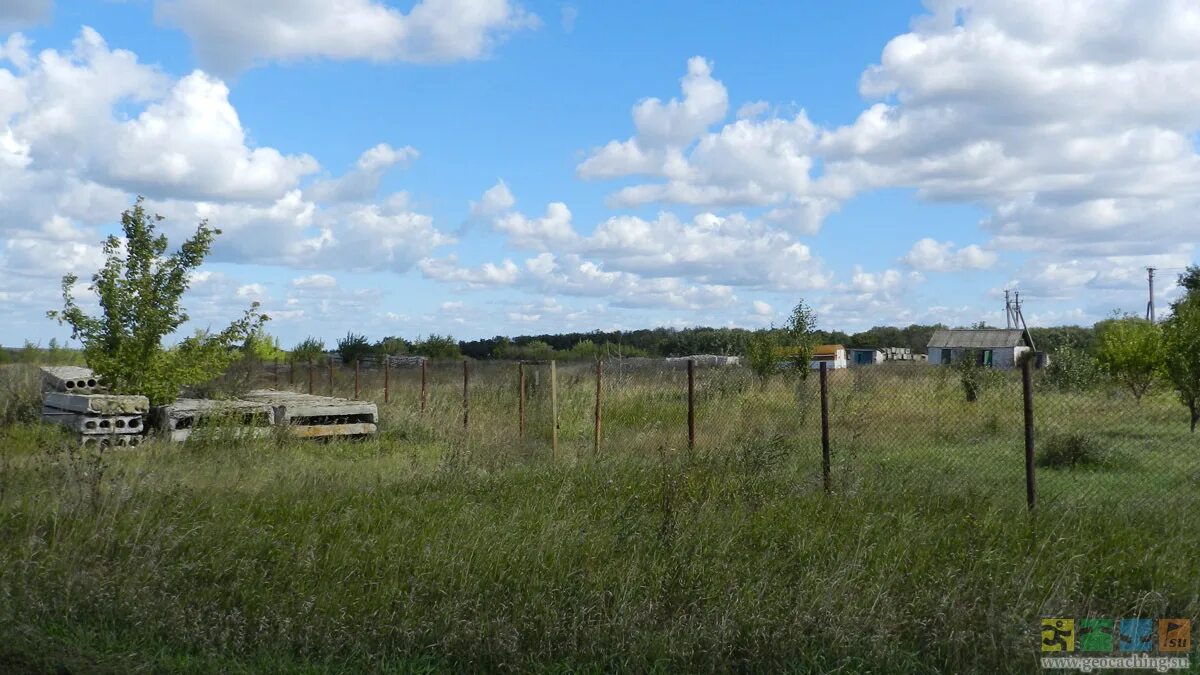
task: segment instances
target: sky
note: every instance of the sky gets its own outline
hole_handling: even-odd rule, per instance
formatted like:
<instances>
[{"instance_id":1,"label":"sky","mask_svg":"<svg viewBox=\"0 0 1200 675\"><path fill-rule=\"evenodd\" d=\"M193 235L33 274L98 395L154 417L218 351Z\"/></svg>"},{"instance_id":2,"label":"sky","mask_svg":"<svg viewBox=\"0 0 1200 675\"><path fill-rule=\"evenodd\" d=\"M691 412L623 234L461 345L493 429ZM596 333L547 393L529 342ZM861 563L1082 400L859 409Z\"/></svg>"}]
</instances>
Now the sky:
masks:
<instances>
[{"instance_id":1,"label":"sky","mask_svg":"<svg viewBox=\"0 0 1200 675\"><path fill-rule=\"evenodd\" d=\"M371 337L451 334L457 338L670 326L764 326L781 323L801 298L817 311L820 328L856 331L875 325L1004 323L1004 290L1020 291L1029 325L1092 324L1115 311L1145 313L1147 266L1158 267L1156 301L1162 314L1200 238L1200 5L1190 0L930 0L924 3L436 0L0 0L0 316L0 345L70 336L44 314L61 306L60 279L71 271L83 279L74 290L93 307L86 282L103 261L100 245L139 194L177 244L204 218L223 231L184 302L192 320L184 329L221 328L258 301L285 347L311 335L331 342L351 330Z\"/></svg>"}]
</instances>

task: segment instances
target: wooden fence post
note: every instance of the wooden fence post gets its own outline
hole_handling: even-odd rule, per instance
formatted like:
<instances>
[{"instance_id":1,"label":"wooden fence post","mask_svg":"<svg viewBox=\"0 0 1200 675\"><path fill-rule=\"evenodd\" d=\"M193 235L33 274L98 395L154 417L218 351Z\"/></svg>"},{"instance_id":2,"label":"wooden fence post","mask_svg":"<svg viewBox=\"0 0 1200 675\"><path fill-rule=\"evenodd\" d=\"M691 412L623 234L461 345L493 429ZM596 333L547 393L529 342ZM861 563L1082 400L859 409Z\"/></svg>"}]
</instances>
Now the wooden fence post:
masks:
<instances>
[{"instance_id":1,"label":"wooden fence post","mask_svg":"<svg viewBox=\"0 0 1200 675\"><path fill-rule=\"evenodd\" d=\"M518 432L519 438L524 438L525 432L525 401L526 391L524 365L523 361L518 363Z\"/></svg>"},{"instance_id":2,"label":"wooden fence post","mask_svg":"<svg viewBox=\"0 0 1200 675\"><path fill-rule=\"evenodd\" d=\"M558 441L559 423L557 393L557 384L556 361L551 359L550 364L552 414L552 455L555 460L558 456Z\"/></svg>"},{"instance_id":3,"label":"wooden fence post","mask_svg":"<svg viewBox=\"0 0 1200 675\"><path fill-rule=\"evenodd\" d=\"M390 357L385 355L384 360L384 404L388 403L390 399Z\"/></svg>"},{"instance_id":4,"label":"wooden fence post","mask_svg":"<svg viewBox=\"0 0 1200 675\"><path fill-rule=\"evenodd\" d=\"M469 429L469 363L465 359L463 362L463 426L464 430Z\"/></svg>"},{"instance_id":5,"label":"wooden fence post","mask_svg":"<svg viewBox=\"0 0 1200 675\"><path fill-rule=\"evenodd\" d=\"M1033 405L1032 363L1032 358L1026 358L1022 364L1025 460L1027 503L1028 508L1031 512L1036 505L1035 464L1034 412Z\"/></svg>"},{"instance_id":6,"label":"wooden fence post","mask_svg":"<svg viewBox=\"0 0 1200 675\"><path fill-rule=\"evenodd\" d=\"M822 466L823 488L826 493L831 492L831 458L827 374L827 362L821 361L819 373L820 387L821 427L822 435Z\"/></svg>"},{"instance_id":7,"label":"wooden fence post","mask_svg":"<svg viewBox=\"0 0 1200 675\"><path fill-rule=\"evenodd\" d=\"M307 369L308 373L308 394L312 396L314 389L314 369L312 360L309 360Z\"/></svg>"},{"instance_id":8,"label":"wooden fence post","mask_svg":"<svg viewBox=\"0 0 1200 675\"><path fill-rule=\"evenodd\" d=\"M687 363L687 404L688 446L689 450L694 449L696 436L695 432L694 371L695 363L694 359L689 359Z\"/></svg>"},{"instance_id":9,"label":"wooden fence post","mask_svg":"<svg viewBox=\"0 0 1200 675\"><path fill-rule=\"evenodd\" d=\"M420 401L420 411L423 415L426 411L427 403L427 359L422 358L421 365L421 378Z\"/></svg>"}]
</instances>

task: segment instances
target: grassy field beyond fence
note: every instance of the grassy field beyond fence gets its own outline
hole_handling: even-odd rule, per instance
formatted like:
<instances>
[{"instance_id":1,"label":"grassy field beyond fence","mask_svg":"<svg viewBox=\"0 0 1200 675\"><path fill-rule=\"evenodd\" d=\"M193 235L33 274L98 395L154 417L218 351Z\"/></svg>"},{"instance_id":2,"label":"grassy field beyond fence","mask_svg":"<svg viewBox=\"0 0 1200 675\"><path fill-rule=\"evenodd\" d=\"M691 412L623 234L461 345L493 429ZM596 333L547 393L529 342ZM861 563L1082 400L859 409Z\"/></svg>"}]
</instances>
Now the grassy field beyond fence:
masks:
<instances>
[{"instance_id":1,"label":"grassy field beyond fence","mask_svg":"<svg viewBox=\"0 0 1200 675\"><path fill-rule=\"evenodd\" d=\"M428 411L421 415L418 371L392 370L390 403L382 405L382 372L364 370L361 396L381 403L381 433L371 440L315 443L278 437L251 444L212 439L180 445L152 443L124 451L78 451L59 430L23 420L19 402L6 402L10 422L0 428L0 672L684 671L1027 672L1037 670L1039 617L1200 617L1200 518L1200 443L1188 433L1182 406L1164 392L1139 404L1110 389L1073 394L1037 391L1038 442L1060 450L1038 472L1040 506L1032 515L1025 508L1020 382L1007 376L968 404L953 373L929 367L864 369L830 374L833 492L821 490L820 410L815 381L778 377L764 387L742 370L697 370L697 443L687 448L686 373L680 369L634 369L605 364L602 451L593 452L594 370L591 364L559 366L559 455L551 457L548 367L527 365L527 434L518 439L516 365L472 363L469 428L462 427L462 365L437 363L429 370ZM353 394L353 369L336 372L336 394ZM10 370L0 378L9 399L27 390ZM300 370L293 388L307 389Z\"/></svg>"}]
</instances>

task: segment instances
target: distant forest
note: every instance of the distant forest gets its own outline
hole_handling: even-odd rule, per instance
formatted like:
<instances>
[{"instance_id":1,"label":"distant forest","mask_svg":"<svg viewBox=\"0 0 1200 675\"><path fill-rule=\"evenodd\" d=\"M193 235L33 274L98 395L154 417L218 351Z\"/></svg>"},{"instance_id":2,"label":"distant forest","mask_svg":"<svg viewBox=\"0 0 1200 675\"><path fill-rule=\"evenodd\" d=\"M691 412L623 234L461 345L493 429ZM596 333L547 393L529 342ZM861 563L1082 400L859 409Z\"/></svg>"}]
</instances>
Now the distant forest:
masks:
<instances>
[{"instance_id":1,"label":"distant forest","mask_svg":"<svg viewBox=\"0 0 1200 675\"><path fill-rule=\"evenodd\" d=\"M553 350L560 353L598 352L614 356L681 356L701 354L743 355L748 339L755 331L739 328L719 328L699 327L682 329L664 328L642 329L630 331L601 331L520 336L512 338L501 336L480 340L458 341L462 355L476 359L535 356L524 352ZM906 327L880 326L852 334L839 331L817 331L815 336L819 343L844 345L848 347L906 347L923 354L933 332L948 327L940 324L930 325L914 324ZM1088 327L1065 326L1046 328L1031 328L1030 333L1038 349L1052 352L1064 347L1089 349L1095 338L1095 329Z\"/></svg>"},{"instance_id":2,"label":"distant forest","mask_svg":"<svg viewBox=\"0 0 1200 675\"><path fill-rule=\"evenodd\" d=\"M320 360L324 354L337 352L346 363L358 359L373 359L388 355L423 355L431 358L512 359L586 359L622 357L665 357L703 354L740 355L745 353L748 340L756 331L740 328L697 327L681 329L665 328L530 335L459 341L448 335L432 335L414 340L391 336L373 342L365 336L352 333L330 345L311 337L291 349L290 356L299 360ZM844 345L848 347L906 347L922 355L933 332L948 326L914 324L906 327L879 326L852 334L839 331L816 331L814 337L818 343ZM1090 327L1064 326L1029 329L1038 350L1054 352L1066 347L1089 350L1095 342L1096 330ZM22 349L0 349L0 363L19 361L47 364L82 363L81 354L52 340L47 348L28 342ZM265 361L289 357L274 338L262 334L242 348Z\"/></svg>"}]
</instances>

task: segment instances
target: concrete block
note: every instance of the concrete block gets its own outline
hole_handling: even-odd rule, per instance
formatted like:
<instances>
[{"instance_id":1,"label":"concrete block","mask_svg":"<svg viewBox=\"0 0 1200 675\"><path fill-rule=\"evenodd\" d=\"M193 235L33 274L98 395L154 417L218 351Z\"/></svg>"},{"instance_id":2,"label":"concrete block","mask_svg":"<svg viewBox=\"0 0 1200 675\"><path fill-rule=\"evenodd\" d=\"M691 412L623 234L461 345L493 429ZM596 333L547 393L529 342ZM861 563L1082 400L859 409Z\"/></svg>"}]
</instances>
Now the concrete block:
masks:
<instances>
[{"instance_id":1,"label":"concrete block","mask_svg":"<svg viewBox=\"0 0 1200 675\"><path fill-rule=\"evenodd\" d=\"M303 438L314 438L340 436L355 436L372 435L377 432L377 425L369 423L352 423L348 424L314 425L294 425L289 428L289 433L295 436Z\"/></svg>"},{"instance_id":2,"label":"concrete block","mask_svg":"<svg viewBox=\"0 0 1200 675\"><path fill-rule=\"evenodd\" d=\"M255 390L244 395L244 399L266 403L272 406L275 425L285 427L294 435L301 437L356 436L377 433L378 409L374 403L272 390Z\"/></svg>"},{"instance_id":3,"label":"concrete block","mask_svg":"<svg viewBox=\"0 0 1200 675\"><path fill-rule=\"evenodd\" d=\"M95 447L102 449L113 447L137 447L144 441L143 437L139 435L117 435L113 436L105 435L83 435L80 439L80 447L86 448Z\"/></svg>"},{"instance_id":4,"label":"concrete block","mask_svg":"<svg viewBox=\"0 0 1200 675\"><path fill-rule=\"evenodd\" d=\"M78 394L58 392L48 392L43 395L43 407L69 412L106 415L144 414L149 412L149 402L146 396L98 394Z\"/></svg>"},{"instance_id":5,"label":"concrete block","mask_svg":"<svg viewBox=\"0 0 1200 675\"><path fill-rule=\"evenodd\" d=\"M54 391L85 394L102 392L104 388L103 384L91 369L77 366L52 366L50 367L42 367L43 379L47 390Z\"/></svg>"},{"instance_id":6,"label":"concrete block","mask_svg":"<svg viewBox=\"0 0 1200 675\"><path fill-rule=\"evenodd\" d=\"M144 430L143 418L139 415L106 415L84 414L44 407L42 411L42 421L61 425L85 435L134 434L141 434Z\"/></svg>"},{"instance_id":7,"label":"concrete block","mask_svg":"<svg viewBox=\"0 0 1200 675\"><path fill-rule=\"evenodd\" d=\"M325 424L330 423L378 423L378 409L376 404L368 402L272 390L256 390L243 395L245 400L267 403L272 406L275 412L275 421L276 425L299 423ZM316 421L328 418L328 422Z\"/></svg>"},{"instance_id":8,"label":"concrete block","mask_svg":"<svg viewBox=\"0 0 1200 675\"><path fill-rule=\"evenodd\" d=\"M154 428L167 434L171 440L181 442L187 440L196 432L203 432L205 428L220 429L222 434L227 433L239 437L264 437L270 434L274 416L274 409L268 403L238 400L179 399L171 404L153 407L151 417Z\"/></svg>"}]
</instances>

